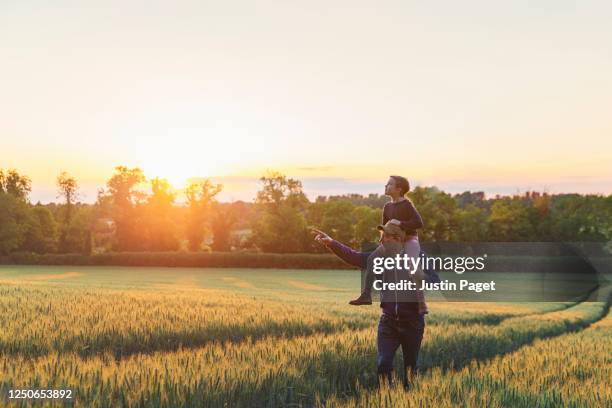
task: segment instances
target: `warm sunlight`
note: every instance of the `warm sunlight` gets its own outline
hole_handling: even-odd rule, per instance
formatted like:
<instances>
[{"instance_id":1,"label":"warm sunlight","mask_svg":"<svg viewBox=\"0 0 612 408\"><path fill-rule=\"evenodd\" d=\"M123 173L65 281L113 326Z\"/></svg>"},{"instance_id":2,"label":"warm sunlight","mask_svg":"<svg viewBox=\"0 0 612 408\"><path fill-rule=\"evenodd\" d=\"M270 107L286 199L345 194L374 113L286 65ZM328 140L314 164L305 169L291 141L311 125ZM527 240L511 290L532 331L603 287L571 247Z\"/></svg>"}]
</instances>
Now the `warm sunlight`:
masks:
<instances>
[{"instance_id":1,"label":"warm sunlight","mask_svg":"<svg viewBox=\"0 0 612 408\"><path fill-rule=\"evenodd\" d=\"M323 17L314 1L299 11L273 6L271 14L248 13L236 20L233 8L225 3L194 3L174 7L171 21L163 4L152 4L144 17L140 6L127 2L103 12L83 6L65 14L63 8L41 8L36 14L24 3L10 5L10 18L0 19L0 86L2 167L14 167L33 177L32 199L48 202L56 199L55 176L65 170L80 179L86 201L91 202L117 165L142 168L148 178L163 177L179 188L191 177L240 178L240 182L223 190L243 199L254 199L256 180L269 168L303 179L306 190L314 195L350 192L361 193L379 192L380 182L390 172L408 175L417 185L437 185L454 192L477 188L492 194L507 194L534 189L556 192L610 193L612 170L607 152L612 150L609 119L610 85L609 18L587 6L580 12L564 6L549 20L524 5L501 7L486 3L473 10L456 2L429 9L402 3L388 9L330 7ZM382 151L393 152L397 157L381 156ZM105 36L112 18L112 35ZM190 23L179 23L184 16Z\"/></svg>"},{"instance_id":2,"label":"warm sunlight","mask_svg":"<svg viewBox=\"0 0 612 408\"><path fill-rule=\"evenodd\" d=\"M123 407L273 407L345 408L480 407L612 407L609 354L612 344L612 159L612 1L443 1L115 0L0 0L0 367L0 406Z\"/></svg>"},{"instance_id":3,"label":"warm sunlight","mask_svg":"<svg viewBox=\"0 0 612 408\"><path fill-rule=\"evenodd\" d=\"M211 174L207 172L203 173L198 167L198 163L193 163L186 159L182 160L172 158L172 159L162 162L145 162L140 166L149 179L157 177L168 180L169 183L176 189L182 189L187 186L189 177L190 179L195 174Z\"/></svg>"}]
</instances>

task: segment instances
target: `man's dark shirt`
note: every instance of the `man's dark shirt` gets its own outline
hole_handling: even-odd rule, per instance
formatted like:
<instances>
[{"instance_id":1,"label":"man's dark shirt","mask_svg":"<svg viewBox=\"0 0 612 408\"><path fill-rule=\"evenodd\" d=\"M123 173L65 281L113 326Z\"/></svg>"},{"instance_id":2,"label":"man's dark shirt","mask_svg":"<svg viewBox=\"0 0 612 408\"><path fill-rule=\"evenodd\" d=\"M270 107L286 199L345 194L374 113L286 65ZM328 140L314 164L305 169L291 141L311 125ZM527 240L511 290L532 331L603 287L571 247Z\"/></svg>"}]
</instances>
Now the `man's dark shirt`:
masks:
<instances>
[{"instance_id":1,"label":"man's dark shirt","mask_svg":"<svg viewBox=\"0 0 612 408\"><path fill-rule=\"evenodd\" d=\"M401 223L401 228L409 235L417 235L417 229L423 228L423 222L420 215L410 200L405 199L397 202L388 202L384 205L383 212L383 225L392 219L398 219Z\"/></svg>"},{"instance_id":2,"label":"man's dark shirt","mask_svg":"<svg viewBox=\"0 0 612 408\"><path fill-rule=\"evenodd\" d=\"M367 268L367 260L371 253L372 252L359 252L333 239L332 241L328 246L336 255L351 265L361 268L362 270ZM380 306L384 314L397 319L416 319L419 315L418 303L414 302L381 302Z\"/></svg>"}]
</instances>

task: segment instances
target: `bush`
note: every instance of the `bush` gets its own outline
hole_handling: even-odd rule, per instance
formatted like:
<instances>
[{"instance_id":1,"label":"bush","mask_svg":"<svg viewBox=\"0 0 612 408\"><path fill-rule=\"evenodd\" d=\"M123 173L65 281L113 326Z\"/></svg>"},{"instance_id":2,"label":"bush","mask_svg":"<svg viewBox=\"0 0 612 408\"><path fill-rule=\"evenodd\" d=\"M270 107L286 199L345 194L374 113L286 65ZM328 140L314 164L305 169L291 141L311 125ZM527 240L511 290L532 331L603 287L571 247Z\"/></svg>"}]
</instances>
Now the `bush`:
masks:
<instances>
[{"instance_id":1,"label":"bush","mask_svg":"<svg viewBox=\"0 0 612 408\"><path fill-rule=\"evenodd\" d=\"M101 254L95 254L90 256L79 254L49 254L17 253L6 256L0 257L0 264L61 265L91 265L114 266L156 266L179 267L221 267L250 268L317 269L347 269L352 268L333 254L307 254L301 253L285 254L263 253L201 252L197 253L181 252L113 252Z\"/></svg>"},{"instance_id":2,"label":"bush","mask_svg":"<svg viewBox=\"0 0 612 408\"><path fill-rule=\"evenodd\" d=\"M298 253L285 254L241 252L177 252L113 252L91 255L75 254L39 254L22 252L0 257L0 264L37 265L73 265L106 266L154 266L171 267L264 268L297 269L352 269L352 267L330 253L322 254ZM497 272L568 273L586 273L593 274L597 270L603 271L602 266L612 263L611 257L593 258L595 269L590 263L579 257L565 256L488 256L485 271ZM440 254L436 255L429 253L430 256L449 256Z\"/></svg>"}]
</instances>

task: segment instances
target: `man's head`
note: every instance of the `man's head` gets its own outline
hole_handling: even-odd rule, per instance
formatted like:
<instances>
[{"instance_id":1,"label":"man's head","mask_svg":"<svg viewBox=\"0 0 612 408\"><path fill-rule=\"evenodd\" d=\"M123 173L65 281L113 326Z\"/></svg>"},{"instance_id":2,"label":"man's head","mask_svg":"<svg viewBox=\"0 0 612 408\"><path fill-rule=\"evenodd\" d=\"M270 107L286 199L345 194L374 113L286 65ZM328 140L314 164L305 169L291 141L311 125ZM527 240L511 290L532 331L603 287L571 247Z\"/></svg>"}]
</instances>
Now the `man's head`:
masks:
<instances>
[{"instance_id":1,"label":"man's head","mask_svg":"<svg viewBox=\"0 0 612 408\"><path fill-rule=\"evenodd\" d=\"M394 197L402 197L410 191L410 186L408 180L401 176L393 175L389 177L389 178L387 183L385 187L385 194Z\"/></svg>"},{"instance_id":2,"label":"man's head","mask_svg":"<svg viewBox=\"0 0 612 408\"><path fill-rule=\"evenodd\" d=\"M402 230L400 226L394 223L390 220L384 225L380 225L376 228L381 232L380 242L403 242L406 238L406 234L404 230Z\"/></svg>"}]
</instances>

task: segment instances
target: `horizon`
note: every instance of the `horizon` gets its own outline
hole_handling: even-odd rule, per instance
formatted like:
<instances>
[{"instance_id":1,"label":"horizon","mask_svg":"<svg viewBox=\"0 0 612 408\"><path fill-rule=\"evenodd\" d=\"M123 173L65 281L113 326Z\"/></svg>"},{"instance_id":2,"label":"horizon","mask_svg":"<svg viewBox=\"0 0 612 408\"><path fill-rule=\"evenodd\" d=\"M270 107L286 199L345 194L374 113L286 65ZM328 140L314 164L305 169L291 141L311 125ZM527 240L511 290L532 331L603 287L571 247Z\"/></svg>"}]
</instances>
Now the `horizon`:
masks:
<instances>
[{"instance_id":1,"label":"horizon","mask_svg":"<svg viewBox=\"0 0 612 408\"><path fill-rule=\"evenodd\" d=\"M304 193L311 202L320 196L338 196L354 194L358 194L366 197L370 194L377 194L384 197L384 183L386 179L368 181L364 180L357 181L348 179L334 178L297 178L302 184ZM207 179L216 184L222 184L223 188L217 197L219 202L233 202L238 201L253 202L257 191L260 189L260 177L234 177L191 178L189 182L196 182ZM433 184L416 184L411 183L411 191L416 187L435 187L446 193L453 195L465 192L483 192L486 200L499 196L504 197L522 195L528 192L546 193L551 195L564 194L599 195L606 196L610 194L596 192L554 191L544 188L529 188L523 189L501 188L495 191L480 189L475 185L471 188L454 187L447 188ZM29 198L31 203L49 204L51 203L62 204L58 197L57 187L45 191L37 190L33 187ZM96 202L98 188L106 188L106 183L84 189L79 183L77 202L85 204L92 204ZM170 183L176 195L175 204L185 204L184 190L186 185L176 186ZM137 186L137 190L150 194L150 182L152 178L147 177L146 181ZM229 185L229 191L224 188Z\"/></svg>"}]
</instances>

